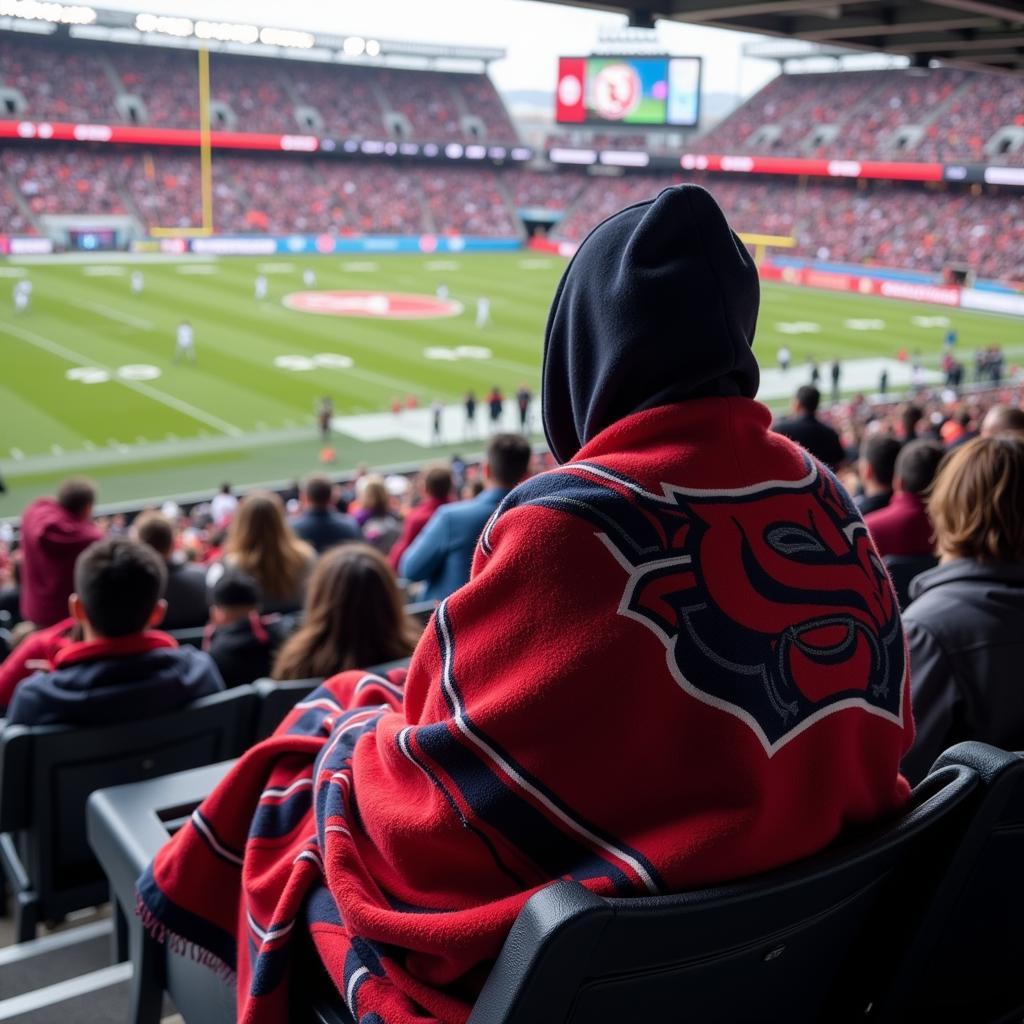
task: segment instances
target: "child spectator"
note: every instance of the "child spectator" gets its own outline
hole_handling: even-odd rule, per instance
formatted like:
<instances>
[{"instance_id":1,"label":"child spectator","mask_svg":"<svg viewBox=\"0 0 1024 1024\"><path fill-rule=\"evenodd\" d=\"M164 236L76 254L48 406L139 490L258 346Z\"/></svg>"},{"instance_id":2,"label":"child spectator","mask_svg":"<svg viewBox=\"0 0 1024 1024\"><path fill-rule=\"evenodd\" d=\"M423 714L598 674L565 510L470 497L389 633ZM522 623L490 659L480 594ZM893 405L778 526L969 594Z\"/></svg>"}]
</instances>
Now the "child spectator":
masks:
<instances>
[{"instance_id":1,"label":"child spectator","mask_svg":"<svg viewBox=\"0 0 1024 1024\"><path fill-rule=\"evenodd\" d=\"M66 723L85 725L110 724L172 711L195 699L224 689L223 679L208 655L189 647L179 647L173 638L157 630L166 609L162 596L166 580L165 564L149 546L121 538L96 542L79 557L74 574L74 592L68 600L72 619L82 628L82 640L67 644L53 656L53 670L33 675L18 685L8 710L7 723L35 725Z\"/></svg>"},{"instance_id":2,"label":"child spectator","mask_svg":"<svg viewBox=\"0 0 1024 1024\"><path fill-rule=\"evenodd\" d=\"M227 571L213 588L209 627L203 645L215 662L228 688L244 685L269 675L275 654L291 630L293 620L276 616L260 616L259 609L262 597L258 584L249 576L237 571Z\"/></svg>"},{"instance_id":3,"label":"child spectator","mask_svg":"<svg viewBox=\"0 0 1024 1024\"><path fill-rule=\"evenodd\" d=\"M367 544L347 544L327 552L319 561L311 579L302 627L284 644L275 661L272 674L275 679L324 678L346 669L389 662L410 655L420 634L419 626L405 613L403 600L392 570L382 554Z\"/></svg>"}]
</instances>

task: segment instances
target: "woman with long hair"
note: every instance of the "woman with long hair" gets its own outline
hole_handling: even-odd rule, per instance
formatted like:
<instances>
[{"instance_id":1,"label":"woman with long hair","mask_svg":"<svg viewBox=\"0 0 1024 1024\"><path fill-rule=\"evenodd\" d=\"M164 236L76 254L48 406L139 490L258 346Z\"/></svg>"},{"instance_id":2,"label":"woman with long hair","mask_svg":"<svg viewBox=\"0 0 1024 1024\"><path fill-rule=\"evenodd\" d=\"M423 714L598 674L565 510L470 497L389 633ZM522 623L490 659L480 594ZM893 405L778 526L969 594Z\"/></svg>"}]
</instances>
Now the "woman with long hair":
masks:
<instances>
[{"instance_id":1,"label":"woman with long hair","mask_svg":"<svg viewBox=\"0 0 1024 1024\"><path fill-rule=\"evenodd\" d=\"M419 638L420 628L407 614L392 569L380 552L367 544L345 544L326 551L316 566L309 587L302 626L278 652L271 677L281 680L330 676L342 670L376 665L408 656Z\"/></svg>"},{"instance_id":2,"label":"woman with long hair","mask_svg":"<svg viewBox=\"0 0 1024 1024\"><path fill-rule=\"evenodd\" d=\"M228 566L254 577L264 596L263 612L296 610L301 606L306 583L315 558L313 549L295 536L285 518L282 502L276 494L264 491L255 491L246 496L240 503L229 529L224 550L223 563L213 566L207 576L207 585L212 588Z\"/></svg>"},{"instance_id":3,"label":"woman with long hair","mask_svg":"<svg viewBox=\"0 0 1024 1024\"><path fill-rule=\"evenodd\" d=\"M376 549L387 555L401 533L401 521L392 513L390 496L384 479L379 476L372 476L363 478L359 495L361 510L355 515L363 533L364 539Z\"/></svg>"}]
</instances>

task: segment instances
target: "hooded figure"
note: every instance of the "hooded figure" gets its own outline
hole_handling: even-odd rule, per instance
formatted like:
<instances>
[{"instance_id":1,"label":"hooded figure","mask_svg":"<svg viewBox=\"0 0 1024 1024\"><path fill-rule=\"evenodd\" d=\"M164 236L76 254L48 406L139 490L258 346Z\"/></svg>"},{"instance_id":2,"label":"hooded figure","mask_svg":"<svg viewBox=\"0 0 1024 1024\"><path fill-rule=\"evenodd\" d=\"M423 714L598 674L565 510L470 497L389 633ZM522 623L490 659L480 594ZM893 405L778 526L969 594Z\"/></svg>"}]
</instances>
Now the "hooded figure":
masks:
<instances>
[{"instance_id":1,"label":"hooded figure","mask_svg":"<svg viewBox=\"0 0 1024 1024\"><path fill-rule=\"evenodd\" d=\"M245 756L140 879L141 913L153 932L202 947L201 959L237 971L240 1021L277 1021L288 1016L289 954L304 929L354 1017L399 1024L462 1023L524 901L553 879L570 879L608 897L668 893L761 872L820 850L846 827L896 810L910 792L897 767L912 738L905 647L892 587L855 507L832 476L792 442L770 432L770 412L753 400L759 374L751 349L758 294L755 268L708 193L685 185L614 216L588 236L566 273L552 309L544 363L545 428L562 466L527 480L505 498L481 533L469 583L440 603L403 679L344 672L298 706L273 736Z\"/></svg>"}]
</instances>

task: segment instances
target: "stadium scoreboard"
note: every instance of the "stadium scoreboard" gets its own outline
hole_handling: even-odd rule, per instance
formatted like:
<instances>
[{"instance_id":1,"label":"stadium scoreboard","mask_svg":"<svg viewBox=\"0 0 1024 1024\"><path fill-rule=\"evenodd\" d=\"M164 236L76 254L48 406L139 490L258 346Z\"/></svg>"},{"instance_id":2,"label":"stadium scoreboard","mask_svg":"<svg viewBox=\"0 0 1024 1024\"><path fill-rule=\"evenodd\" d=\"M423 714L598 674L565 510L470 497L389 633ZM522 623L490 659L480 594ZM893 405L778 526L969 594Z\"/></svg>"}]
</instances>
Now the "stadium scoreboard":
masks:
<instances>
[{"instance_id":1,"label":"stadium scoreboard","mask_svg":"<svg viewBox=\"0 0 1024 1024\"><path fill-rule=\"evenodd\" d=\"M696 127L699 117L701 70L701 57L690 57L605 55L601 56L559 58L556 104L556 122L562 124L618 124L678 127Z\"/></svg>"}]
</instances>

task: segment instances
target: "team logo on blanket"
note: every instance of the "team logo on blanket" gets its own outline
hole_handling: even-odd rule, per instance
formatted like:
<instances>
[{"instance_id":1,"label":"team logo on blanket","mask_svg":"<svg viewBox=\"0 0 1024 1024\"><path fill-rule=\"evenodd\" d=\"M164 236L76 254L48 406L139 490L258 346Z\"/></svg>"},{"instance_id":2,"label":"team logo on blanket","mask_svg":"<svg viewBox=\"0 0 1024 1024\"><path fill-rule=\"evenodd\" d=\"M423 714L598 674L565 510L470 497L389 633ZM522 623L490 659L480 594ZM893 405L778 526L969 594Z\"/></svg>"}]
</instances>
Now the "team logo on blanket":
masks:
<instances>
[{"instance_id":1,"label":"team logo on blanket","mask_svg":"<svg viewBox=\"0 0 1024 1024\"><path fill-rule=\"evenodd\" d=\"M535 480L539 494L510 502L558 508L593 521L602 540L628 576L618 611L650 628L669 649L669 668L685 692L746 722L771 754L818 719L854 707L900 724L906 669L905 647L898 611L887 574L850 499L831 475L809 462L806 477L796 482L777 481L731 491L691 491L666 485L658 495L598 464L581 463Z\"/></svg>"}]
</instances>

